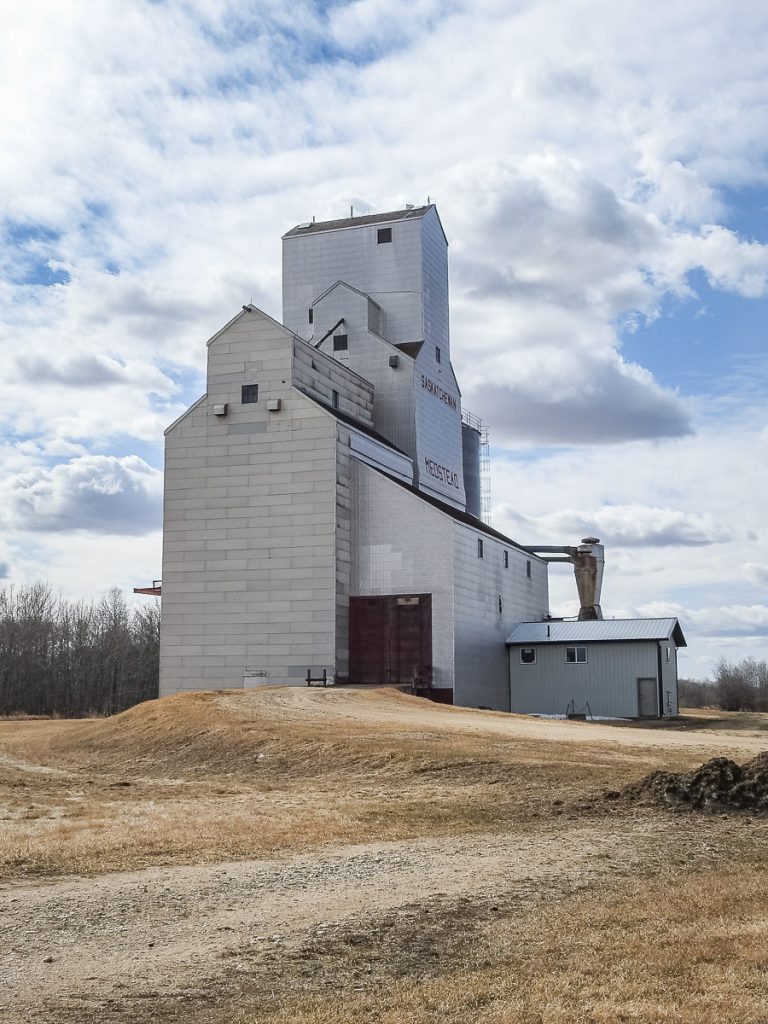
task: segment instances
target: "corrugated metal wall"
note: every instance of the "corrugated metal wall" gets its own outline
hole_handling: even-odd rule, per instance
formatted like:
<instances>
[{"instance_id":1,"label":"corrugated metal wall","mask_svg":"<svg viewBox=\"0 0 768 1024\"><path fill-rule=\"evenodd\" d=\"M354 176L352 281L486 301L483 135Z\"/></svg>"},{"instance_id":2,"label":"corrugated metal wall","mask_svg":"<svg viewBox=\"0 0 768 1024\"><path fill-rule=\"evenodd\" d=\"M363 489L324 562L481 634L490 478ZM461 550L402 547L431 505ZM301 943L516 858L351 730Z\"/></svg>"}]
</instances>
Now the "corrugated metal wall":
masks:
<instances>
[{"instance_id":1,"label":"corrugated metal wall","mask_svg":"<svg viewBox=\"0 0 768 1024\"><path fill-rule=\"evenodd\" d=\"M536 647L536 663L532 665L520 664L520 646L510 647L510 707L513 712L535 714L564 714L571 701L580 712L588 703L592 714L597 716L633 718L638 715L638 697L637 680L641 677L658 678L657 641L636 642L586 644L588 661L584 664L570 664L566 662L566 644L541 644ZM665 690L676 690L669 679L665 683Z\"/></svg>"}]
</instances>

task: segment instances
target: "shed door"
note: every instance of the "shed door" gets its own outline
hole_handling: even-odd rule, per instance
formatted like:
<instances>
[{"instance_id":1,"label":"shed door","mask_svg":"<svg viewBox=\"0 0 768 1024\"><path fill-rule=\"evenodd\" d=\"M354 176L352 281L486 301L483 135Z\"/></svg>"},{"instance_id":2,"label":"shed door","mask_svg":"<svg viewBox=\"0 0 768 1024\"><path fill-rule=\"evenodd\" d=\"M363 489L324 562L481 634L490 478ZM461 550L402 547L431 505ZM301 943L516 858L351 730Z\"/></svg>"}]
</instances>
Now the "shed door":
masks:
<instances>
[{"instance_id":1,"label":"shed door","mask_svg":"<svg viewBox=\"0 0 768 1024\"><path fill-rule=\"evenodd\" d=\"M413 683L432 684L431 594L421 595L392 595L376 597L350 597L350 682L360 684Z\"/></svg>"},{"instance_id":2,"label":"shed door","mask_svg":"<svg viewBox=\"0 0 768 1024\"><path fill-rule=\"evenodd\" d=\"M638 713L639 717L658 717L658 684L656 678L638 678Z\"/></svg>"}]
</instances>

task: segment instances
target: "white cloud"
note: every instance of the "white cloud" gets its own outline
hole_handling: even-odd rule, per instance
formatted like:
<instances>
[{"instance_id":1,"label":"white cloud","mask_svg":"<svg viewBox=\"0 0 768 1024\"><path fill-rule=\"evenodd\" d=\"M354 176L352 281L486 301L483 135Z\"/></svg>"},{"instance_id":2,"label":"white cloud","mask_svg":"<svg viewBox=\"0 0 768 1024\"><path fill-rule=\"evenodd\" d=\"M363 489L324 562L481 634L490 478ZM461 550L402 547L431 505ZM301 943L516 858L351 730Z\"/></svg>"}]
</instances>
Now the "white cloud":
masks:
<instances>
[{"instance_id":1,"label":"white cloud","mask_svg":"<svg viewBox=\"0 0 768 1024\"><path fill-rule=\"evenodd\" d=\"M453 357L468 407L490 421L493 443L509 446L497 465L495 491L511 529L600 532L610 537L604 605L627 608L671 593L687 607L752 607L747 580L760 585L766 500L764 388L754 367L732 382L731 403L678 395L673 371L663 380L622 354L621 331L659 316L668 297L693 298L692 271L701 270L713 287L741 297L766 295L767 247L738 236L727 224L722 188L764 183L768 138L765 111L768 9L751 2L734 11L719 0L611 3L606 0L452 0L357 0L339 3L184 0L134 4L8 0L0 46L0 360L3 477L20 484L4 514L14 522L13 549L2 555L14 575L52 575L73 587L78 564L107 586L132 573L132 563L108 558L104 529L147 529L156 515L159 478L129 460L158 462L162 431L202 389L206 340L248 300L280 317L280 234L298 221L342 215L349 208L379 210L436 197L451 244ZM145 575L160 573L157 533L139 537ZM66 270L70 282L46 288L34 280L44 267ZM572 581L554 573L553 599L572 602ZM543 453L530 444L569 446Z\"/></svg>"},{"instance_id":2,"label":"white cloud","mask_svg":"<svg viewBox=\"0 0 768 1024\"><path fill-rule=\"evenodd\" d=\"M768 605L734 605L693 609L674 603L660 601L638 606L637 613L641 616L655 617L676 616L688 623L698 633L709 637L752 636L759 634L764 642L768 642Z\"/></svg>"},{"instance_id":3,"label":"white cloud","mask_svg":"<svg viewBox=\"0 0 768 1024\"><path fill-rule=\"evenodd\" d=\"M748 562L743 564L741 569L743 577L756 586L764 586L768 585L768 565L752 562Z\"/></svg>"},{"instance_id":4,"label":"white cloud","mask_svg":"<svg viewBox=\"0 0 768 1024\"><path fill-rule=\"evenodd\" d=\"M117 457L90 455L76 458L48 469L38 468L11 478L6 485L6 519L17 530L50 532L84 530L110 534L142 534L157 529L161 517L162 475L136 456Z\"/></svg>"},{"instance_id":5,"label":"white cloud","mask_svg":"<svg viewBox=\"0 0 768 1024\"><path fill-rule=\"evenodd\" d=\"M634 505L610 505L588 511L565 509L541 517L530 525L539 536L561 536L569 538L580 537L589 533L596 533L605 544L626 547L702 546L723 542L732 538L732 530L727 529L711 515L684 511L679 509L653 507Z\"/></svg>"}]
</instances>

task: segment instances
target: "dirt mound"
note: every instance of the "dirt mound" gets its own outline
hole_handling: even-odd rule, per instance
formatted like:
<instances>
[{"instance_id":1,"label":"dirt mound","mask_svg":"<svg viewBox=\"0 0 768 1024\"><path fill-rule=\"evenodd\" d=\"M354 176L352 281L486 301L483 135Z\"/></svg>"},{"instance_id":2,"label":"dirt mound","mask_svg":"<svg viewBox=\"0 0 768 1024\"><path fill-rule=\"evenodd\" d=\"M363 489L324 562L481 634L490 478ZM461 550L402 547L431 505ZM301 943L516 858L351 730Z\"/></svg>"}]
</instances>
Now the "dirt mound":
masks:
<instances>
[{"instance_id":1,"label":"dirt mound","mask_svg":"<svg viewBox=\"0 0 768 1024\"><path fill-rule=\"evenodd\" d=\"M686 773L654 772L624 790L623 795L630 799L664 804L673 807L689 807L696 810L717 811L741 810L768 812L768 750L740 766L727 757L716 757L706 762L694 771Z\"/></svg>"},{"instance_id":2,"label":"dirt mound","mask_svg":"<svg viewBox=\"0 0 768 1024\"><path fill-rule=\"evenodd\" d=\"M350 716L345 705L354 701L388 708L404 703L420 707L423 701L397 693L378 691L362 694L321 694L296 688L266 688L262 690L204 691L182 693L146 702L113 717L78 723L78 728L51 740L47 749L54 763L68 762L151 775L230 774L283 778L352 769L363 772L408 770L409 762L424 760L422 752L402 724L397 726L399 737L386 722L375 728Z\"/></svg>"}]
</instances>

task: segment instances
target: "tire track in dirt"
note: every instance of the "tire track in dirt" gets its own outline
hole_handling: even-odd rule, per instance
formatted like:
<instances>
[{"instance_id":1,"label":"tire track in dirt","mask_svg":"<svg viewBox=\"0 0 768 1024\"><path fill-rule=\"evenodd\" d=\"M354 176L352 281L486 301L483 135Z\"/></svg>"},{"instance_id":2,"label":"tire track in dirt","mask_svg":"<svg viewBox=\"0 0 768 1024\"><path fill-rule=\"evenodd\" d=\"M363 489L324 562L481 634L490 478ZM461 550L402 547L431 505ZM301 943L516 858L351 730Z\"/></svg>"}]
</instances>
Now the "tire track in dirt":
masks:
<instances>
[{"instance_id":1,"label":"tire track in dirt","mask_svg":"<svg viewBox=\"0 0 768 1024\"><path fill-rule=\"evenodd\" d=\"M550 890L562 893L639 871L671 850L684 850L686 858L716 858L718 842L713 840L713 824L721 825L721 837L732 825L681 817L648 815L633 817L612 816L587 823L563 820L538 827L535 832L359 845L285 859L162 868L0 889L1 950L3 986L0 992L0 1017L6 1024L125 1020L125 1009L140 1000L205 999L205 992L226 990L224 975L230 972L240 950L269 952L272 961L280 948L294 947L319 928L438 897L483 897L512 892L524 898Z\"/></svg>"}]
</instances>

